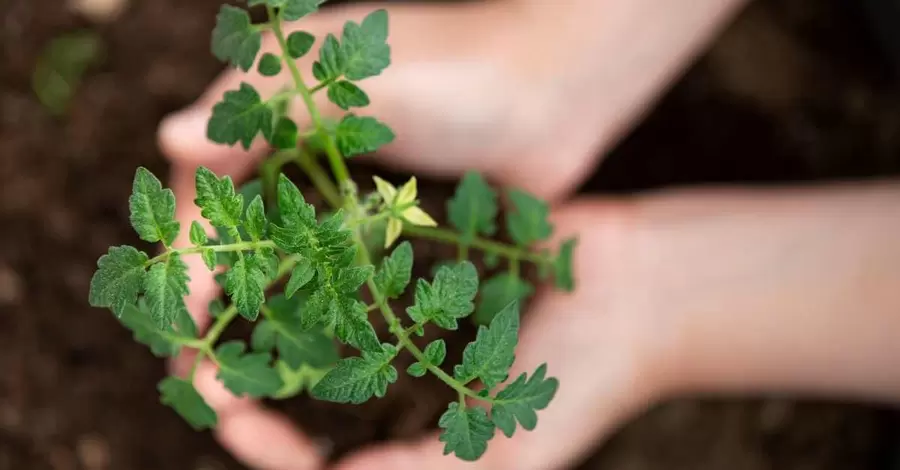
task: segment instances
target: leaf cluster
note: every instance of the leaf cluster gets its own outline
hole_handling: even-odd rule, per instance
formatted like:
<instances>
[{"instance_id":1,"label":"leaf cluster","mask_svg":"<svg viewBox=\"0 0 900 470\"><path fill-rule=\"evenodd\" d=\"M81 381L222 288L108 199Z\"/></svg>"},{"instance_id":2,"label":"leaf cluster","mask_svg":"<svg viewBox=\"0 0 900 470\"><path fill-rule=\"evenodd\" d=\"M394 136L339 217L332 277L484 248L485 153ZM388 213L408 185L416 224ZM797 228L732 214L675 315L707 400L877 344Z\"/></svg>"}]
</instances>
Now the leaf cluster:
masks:
<instances>
[{"instance_id":1,"label":"leaf cluster","mask_svg":"<svg viewBox=\"0 0 900 470\"><path fill-rule=\"evenodd\" d=\"M223 94L208 123L209 140L249 148L260 134L276 149L323 149L341 186L342 205L327 213L316 209L278 166L267 167L262 180L237 189L232 179L200 166L195 174L196 204L202 217L183 231L176 218L176 196L145 168L137 169L129 202L131 224L142 241L160 245L163 251L154 257L134 246L116 246L100 257L88 297L91 305L110 309L135 338L157 356L174 356L187 346L217 364L217 377L232 394L257 398L287 398L306 391L318 399L354 405L385 396L400 374L393 362L405 350L416 359L405 371L413 378L433 374L459 393L460 401L450 403L439 421L444 451L465 460L478 460L498 430L508 436L537 426L537 412L547 407L558 389L557 379L548 376L546 364L509 382L519 336L520 306L535 290L522 274L523 264L534 265L543 279L552 276L558 289L573 290L572 259L576 241L564 241L555 254L545 247L553 234L547 203L515 188L504 192L505 214L501 221L501 195L477 173L466 173L446 207L451 230L444 229L419 206L415 177L398 187L376 176L376 192L360 197L342 170L344 158L376 150L394 139L393 132L377 119L348 112L371 102L358 82L381 74L390 62L387 13L379 9L358 22L347 21L341 34L323 37L310 71L318 83L308 88L295 61L310 54L318 38L299 30L285 37L281 24L314 13L325 0L248 0L246 5L266 7L270 20L255 25L245 9L226 5L220 9L211 42L214 55L240 69L274 77L288 68L294 85L266 99L248 82ZM216 322L201 337L184 301L189 292L188 256L197 256L215 276L230 304L217 299L208 308ZM186 378L169 377L158 384L161 399L196 429L214 428L218 417L192 384L194 371ZM403 234L459 245L457 262L443 263L429 279L413 279L414 249L409 241L396 242ZM449 358L445 341L438 339L419 349L415 338L430 328L455 330L468 318L480 324L477 335L458 358ZM325 122L314 105L313 94L324 90L329 100L348 113L335 123ZM223 332L235 319L254 323L249 341L219 341ZM495 268L503 258L507 267L482 283L469 253L481 250L487 263ZM309 105L311 121L307 129L291 120L289 102L297 96ZM281 47L281 54L260 53L263 32L270 29ZM315 157L300 165L324 194ZM393 339L379 338L369 316L380 313ZM406 297L413 300L403 313L394 312L392 301ZM384 228L384 243L365 239L375 226ZM337 351L341 343L359 353L342 359ZM510 243L491 241L503 227ZM393 250L374 260L372 246ZM283 293L270 292L274 286L283 286Z\"/></svg>"}]
</instances>

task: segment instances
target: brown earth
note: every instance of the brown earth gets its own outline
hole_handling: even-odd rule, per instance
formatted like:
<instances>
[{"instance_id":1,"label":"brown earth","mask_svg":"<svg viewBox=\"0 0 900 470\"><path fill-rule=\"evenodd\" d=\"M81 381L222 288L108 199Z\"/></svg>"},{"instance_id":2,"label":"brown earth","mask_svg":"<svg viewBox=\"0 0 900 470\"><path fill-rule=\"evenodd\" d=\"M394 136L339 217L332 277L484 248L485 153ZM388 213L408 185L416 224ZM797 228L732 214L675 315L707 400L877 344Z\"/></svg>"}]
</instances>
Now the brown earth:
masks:
<instances>
[{"instance_id":1,"label":"brown earth","mask_svg":"<svg viewBox=\"0 0 900 470\"><path fill-rule=\"evenodd\" d=\"M219 0L133 2L121 20L107 26L92 26L71 13L62 0L3 0L0 7L0 299L0 470L49 469L241 469L207 434L192 432L180 419L159 404L154 384L164 375L164 363L150 356L108 313L87 307L87 288L97 258L109 245L138 242L127 223L127 197L134 168L142 164L163 175L166 167L156 147L153 133L160 118L194 99L222 68L208 53L208 37ZM848 1L773 0L752 6L674 88L645 122L614 151L583 191L617 194L680 184L716 182L768 183L896 174L900 169L900 94L892 71ZM785 397L761 397L751 400L682 400L663 404L623 428L584 465L583 469L788 469L891 469L898 428L895 413L872 407L798 401ZM287 405L305 426L340 453L373 441L412 436L432 425L450 397L441 385L402 379L385 399L356 408L299 400ZM83 27L97 28L109 48L104 63L89 73L65 118L52 118L33 96L29 79L43 47L54 36ZM428 184L432 205L450 190L445 184ZM451 351L459 352L472 330L450 336ZM421 266L435 258L437 248L422 246L417 263Z\"/></svg>"}]
</instances>

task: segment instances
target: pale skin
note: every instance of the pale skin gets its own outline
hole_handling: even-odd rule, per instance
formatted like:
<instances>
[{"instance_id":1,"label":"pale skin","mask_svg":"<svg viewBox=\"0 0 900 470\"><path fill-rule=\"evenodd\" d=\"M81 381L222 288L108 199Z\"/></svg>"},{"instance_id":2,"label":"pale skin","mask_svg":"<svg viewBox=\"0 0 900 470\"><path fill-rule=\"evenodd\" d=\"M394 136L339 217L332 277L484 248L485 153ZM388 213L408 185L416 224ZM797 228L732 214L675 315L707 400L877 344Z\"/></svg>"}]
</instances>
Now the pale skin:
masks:
<instances>
[{"instance_id":1,"label":"pale skin","mask_svg":"<svg viewBox=\"0 0 900 470\"><path fill-rule=\"evenodd\" d=\"M760 191L724 188L660 193L628 199L570 198L570 193L595 167L597 160L640 115L741 6L742 0L653 1L571 0L564 9L544 0L510 0L460 6L390 5L393 65L381 76L362 83L374 103L366 112L387 122L398 134L397 142L375 157L379 163L427 176L456 179L464 170L476 169L498 184L523 187L553 202L556 237L579 236L575 269L579 287L573 294L540 291L525 322L512 377L545 361L562 384L554 403L540 414L537 430L496 438L481 461L470 465L444 455L435 435L362 449L336 465L341 470L414 469L568 469L625 420L657 401L681 394L733 394L783 392L894 403L900 399L900 374L893 372L900 345L900 185L892 182ZM215 436L234 456L253 469L300 470L325 468L325 456L291 422L254 402L234 397L216 382L214 366L204 362L198 373L198 388L221 416ZM167 119L160 128L160 145L173 163L172 184L180 201L193 201L193 172L198 163L241 180L266 153L262 142L248 153L205 141L205 121L215 100L242 80L252 81L265 97L286 81L229 73L223 75L191 109ZM210 324L204 308L218 290L200 259L192 259L190 309L202 329ZM346 19L360 19L377 4L325 11L302 22L302 28L318 36L338 30ZM182 202L177 215L183 224L202 219L196 206ZM193 358L181 356L172 367L183 372ZM302 59L301 70L309 71L310 60Z\"/></svg>"}]
</instances>

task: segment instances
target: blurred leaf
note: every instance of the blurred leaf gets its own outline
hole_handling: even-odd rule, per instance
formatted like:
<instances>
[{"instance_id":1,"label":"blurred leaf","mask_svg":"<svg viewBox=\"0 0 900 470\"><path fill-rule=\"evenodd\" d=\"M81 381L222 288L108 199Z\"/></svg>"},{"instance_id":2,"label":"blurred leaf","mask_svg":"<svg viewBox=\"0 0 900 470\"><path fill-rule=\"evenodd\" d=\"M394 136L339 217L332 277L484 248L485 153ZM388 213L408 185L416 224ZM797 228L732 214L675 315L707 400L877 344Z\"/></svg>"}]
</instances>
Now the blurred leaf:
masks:
<instances>
[{"instance_id":1,"label":"blurred leaf","mask_svg":"<svg viewBox=\"0 0 900 470\"><path fill-rule=\"evenodd\" d=\"M100 36L95 32L87 30L67 34L55 38L47 45L37 63L32 78L32 87L39 100L52 114L60 115L65 113L71 100L81 83L84 74L88 68L101 62L105 51L105 46Z\"/></svg>"}]
</instances>

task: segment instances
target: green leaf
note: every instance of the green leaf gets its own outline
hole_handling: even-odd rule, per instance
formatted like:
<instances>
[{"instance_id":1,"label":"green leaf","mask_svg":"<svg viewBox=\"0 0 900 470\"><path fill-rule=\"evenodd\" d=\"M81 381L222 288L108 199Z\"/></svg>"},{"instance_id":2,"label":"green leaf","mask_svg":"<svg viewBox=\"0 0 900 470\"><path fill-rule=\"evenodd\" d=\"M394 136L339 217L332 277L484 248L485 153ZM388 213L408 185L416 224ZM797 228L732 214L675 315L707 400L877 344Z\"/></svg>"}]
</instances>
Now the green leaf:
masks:
<instances>
[{"instance_id":1,"label":"green leaf","mask_svg":"<svg viewBox=\"0 0 900 470\"><path fill-rule=\"evenodd\" d=\"M193 221L191 225L189 235L190 241L193 245L198 246L205 246L209 241L208 235L205 230L197 221Z\"/></svg>"},{"instance_id":2,"label":"green leaf","mask_svg":"<svg viewBox=\"0 0 900 470\"><path fill-rule=\"evenodd\" d=\"M484 409L479 407L462 408L458 402L452 402L439 421L439 427L443 429L439 437L440 441L445 443L444 454L454 453L460 459L466 461L474 461L480 458L486 450L488 441L494 437L495 428Z\"/></svg>"},{"instance_id":3,"label":"green leaf","mask_svg":"<svg viewBox=\"0 0 900 470\"><path fill-rule=\"evenodd\" d=\"M446 344L443 339L439 339L430 343L423 352L431 365L440 366L446 357Z\"/></svg>"},{"instance_id":4,"label":"green leaf","mask_svg":"<svg viewBox=\"0 0 900 470\"><path fill-rule=\"evenodd\" d=\"M311 49L315 42L315 38L312 34L302 31L298 31L290 34L287 38L288 52L291 57L295 59L298 59L306 55Z\"/></svg>"},{"instance_id":5,"label":"green leaf","mask_svg":"<svg viewBox=\"0 0 900 470\"><path fill-rule=\"evenodd\" d=\"M492 405L491 415L494 423L507 437L512 437L515 431L517 422L526 430L531 431L537 426L537 416L536 411L545 409L553 398L559 386L557 378L545 378L547 366L542 363L529 380L524 372L514 381L497 394Z\"/></svg>"},{"instance_id":6,"label":"green leaf","mask_svg":"<svg viewBox=\"0 0 900 470\"><path fill-rule=\"evenodd\" d=\"M354 84L348 81L338 81L328 86L328 97L330 101L344 110L348 110L352 107L364 107L369 105L370 101L368 95L362 90Z\"/></svg>"},{"instance_id":7,"label":"green leaf","mask_svg":"<svg viewBox=\"0 0 900 470\"><path fill-rule=\"evenodd\" d=\"M193 339L197 339L199 335L199 331L193 318L186 308L184 309L180 309L176 315L175 322L175 329L181 337Z\"/></svg>"},{"instance_id":8,"label":"green leaf","mask_svg":"<svg viewBox=\"0 0 900 470\"><path fill-rule=\"evenodd\" d=\"M258 241L266 238L266 228L267 224L266 213L261 195L257 195L251 202L246 211L246 220L245 229L253 241Z\"/></svg>"},{"instance_id":9,"label":"green leaf","mask_svg":"<svg viewBox=\"0 0 900 470\"><path fill-rule=\"evenodd\" d=\"M478 234L493 236L496 232L496 225L495 221L498 213L497 194L487 183L482 176L474 171L466 173L457 188L454 196L448 203L448 217L453 226L460 232L460 238L463 244L471 243Z\"/></svg>"},{"instance_id":10,"label":"green leaf","mask_svg":"<svg viewBox=\"0 0 900 470\"><path fill-rule=\"evenodd\" d=\"M280 375L270 364L271 358L267 353L245 353L245 345L239 341L232 341L220 345L216 351L216 358L219 368L217 376L230 391L237 396L248 395L252 397L261 397L273 395L278 392L283 384Z\"/></svg>"},{"instance_id":11,"label":"green leaf","mask_svg":"<svg viewBox=\"0 0 900 470\"><path fill-rule=\"evenodd\" d=\"M313 74L316 79L320 81L333 80L341 76L343 72L343 60L341 46L336 37L332 34L328 34L319 50L319 60L313 64Z\"/></svg>"},{"instance_id":12,"label":"green leaf","mask_svg":"<svg viewBox=\"0 0 900 470\"><path fill-rule=\"evenodd\" d=\"M519 302L531 296L534 292L533 285L517 276L505 272L490 279L482 284L479 294L480 298L475 312L474 319L477 324L488 325L497 313L512 302Z\"/></svg>"},{"instance_id":13,"label":"green leaf","mask_svg":"<svg viewBox=\"0 0 900 470\"><path fill-rule=\"evenodd\" d=\"M136 341L149 347L155 357L167 357L177 355L183 341L192 338L182 337L170 324L161 329L157 327L156 322L151 319L149 312L134 305L128 305L123 310L119 320L123 325L132 332Z\"/></svg>"},{"instance_id":14,"label":"green leaf","mask_svg":"<svg viewBox=\"0 0 900 470\"><path fill-rule=\"evenodd\" d=\"M398 298L404 292L410 281L413 262L413 253L412 246L408 241L404 241L395 248L389 257L384 258L381 266L375 276L374 280L377 287L381 294L386 298Z\"/></svg>"},{"instance_id":15,"label":"green leaf","mask_svg":"<svg viewBox=\"0 0 900 470\"><path fill-rule=\"evenodd\" d=\"M295 21L318 10L319 6L327 0L271 0L277 3L283 3L278 7L282 7L281 14L283 18L289 21Z\"/></svg>"},{"instance_id":16,"label":"green leaf","mask_svg":"<svg viewBox=\"0 0 900 470\"><path fill-rule=\"evenodd\" d=\"M118 247L110 247L108 253L100 257L98 261L98 269L93 276L90 285L89 302L91 306L97 307L110 308L117 316L121 316L126 306L136 304L138 295L143 289L147 275L145 264L149 259L146 254L130 246L120 246Z\"/></svg>"},{"instance_id":17,"label":"green leaf","mask_svg":"<svg viewBox=\"0 0 900 470\"><path fill-rule=\"evenodd\" d=\"M222 299L217 298L211 301L210 301L207 308L209 313L212 318L218 318L224 311L225 313L226 308Z\"/></svg>"},{"instance_id":18,"label":"green leaf","mask_svg":"<svg viewBox=\"0 0 900 470\"><path fill-rule=\"evenodd\" d=\"M218 259L217 254L212 248L207 248L209 249L205 249L201 252L201 256L204 263L210 271L215 270L217 263Z\"/></svg>"},{"instance_id":19,"label":"green leaf","mask_svg":"<svg viewBox=\"0 0 900 470\"><path fill-rule=\"evenodd\" d=\"M551 236L553 228L548 221L549 209L547 203L523 191L512 189L507 194L513 207L506 216L507 228L513 240L520 246L529 246L536 242L545 240Z\"/></svg>"},{"instance_id":20,"label":"green leaf","mask_svg":"<svg viewBox=\"0 0 900 470\"><path fill-rule=\"evenodd\" d=\"M256 136L261 132L267 138L271 136L274 118L274 114L267 102L263 101L255 88L246 82L242 82L239 89L225 92L223 100L214 105L211 117L207 127L207 138L216 143L232 146L240 141L244 149L249 149Z\"/></svg>"},{"instance_id":21,"label":"green leaf","mask_svg":"<svg viewBox=\"0 0 900 470\"><path fill-rule=\"evenodd\" d=\"M85 74L90 68L100 64L107 56L107 47L102 34L94 29L81 30L54 36L43 50L34 65L31 84L36 96L42 105L54 115L61 116L68 110L72 99L79 92Z\"/></svg>"},{"instance_id":22,"label":"green leaf","mask_svg":"<svg viewBox=\"0 0 900 470\"><path fill-rule=\"evenodd\" d=\"M196 194L195 204L201 208L201 215L210 221L214 226L223 227L235 227L240 225L243 208L243 196L236 193L230 176L226 176L220 179L210 170L201 166L196 171Z\"/></svg>"},{"instance_id":23,"label":"green leaf","mask_svg":"<svg viewBox=\"0 0 900 470\"><path fill-rule=\"evenodd\" d=\"M389 127L372 117L360 117L353 114L347 114L336 127L335 134L338 148L345 157L351 157L357 155L376 151L381 147L390 143L395 139L395 135Z\"/></svg>"},{"instance_id":24,"label":"green leaf","mask_svg":"<svg viewBox=\"0 0 900 470\"><path fill-rule=\"evenodd\" d=\"M337 306L338 310L332 314L333 320L326 323L326 325L333 324L335 336L343 342L363 351L369 351L378 350L380 344L373 327L368 319L367 305L353 298L344 297L331 304Z\"/></svg>"},{"instance_id":25,"label":"green leaf","mask_svg":"<svg viewBox=\"0 0 900 470\"><path fill-rule=\"evenodd\" d=\"M285 288L285 295L289 298L293 297L296 292L308 284L312 280L315 275L315 269L310 262L301 259L295 266L292 272L292 275Z\"/></svg>"},{"instance_id":26,"label":"green leaf","mask_svg":"<svg viewBox=\"0 0 900 470\"><path fill-rule=\"evenodd\" d=\"M188 286L189 278L187 272L187 266L177 252L171 252L164 262L154 264L150 269L146 280L145 293L152 319L160 329L171 325L179 311L186 309L183 298L189 293Z\"/></svg>"},{"instance_id":27,"label":"green leaf","mask_svg":"<svg viewBox=\"0 0 900 470\"><path fill-rule=\"evenodd\" d=\"M163 189L161 183L150 171L143 167L138 167L134 178L132 194L129 199L130 215L130 222L141 239L151 243L162 242L167 246L171 245L179 233L180 225L175 219L175 195L170 189Z\"/></svg>"},{"instance_id":28,"label":"green leaf","mask_svg":"<svg viewBox=\"0 0 900 470\"><path fill-rule=\"evenodd\" d=\"M438 339L428 345L423 352L427 363L417 362L408 367L407 372L414 377L420 377L424 376L429 365L440 366L443 362L446 356L446 345L443 339Z\"/></svg>"},{"instance_id":29,"label":"green leaf","mask_svg":"<svg viewBox=\"0 0 900 470\"><path fill-rule=\"evenodd\" d=\"M339 293L344 294L348 294L357 292L372 274L375 268L369 264L365 266L357 266L339 270L333 284L334 289Z\"/></svg>"},{"instance_id":30,"label":"green leaf","mask_svg":"<svg viewBox=\"0 0 900 470\"><path fill-rule=\"evenodd\" d=\"M265 53L260 60L258 67L258 71L261 75L269 77L277 75L282 71L282 62L281 58L271 53Z\"/></svg>"},{"instance_id":31,"label":"green leaf","mask_svg":"<svg viewBox=\"0 0 900 470\"><path fill-rule=\"evenodd\" d=\"M277 149L292 149L297 147L298 137L298 128L295 122L289 118L281 116L277 121L270 140L270 144Z\"/></svg>"},{"instance_id":32,"label":"green leaf","mask_svg":"<svg viewBox=\"0 0 900 470\"><path fill-rule=\"evenodd\" d=\"M454 375L456 379L467 384L478 377L488 390L507 379L509 370L515 358L515 348L518 342L519 318L519 303L511 303L494 317L489 327L480 326L475 341L469 344L464 351L462 364L454 367Z\"/></svg>"},{"instance_id":33,"label":"green leaf","mask_svg":"<svg viewBox=\"0 0 900 470\"><path fill-rule=\"evenodd\" d=\"M217 16L217 22L212 34L212 52L220 61L227 61L246 72L251 68L261 47L262 36L258 29L254 27L249 14L243 9L223 4Z\"/></svg>"},{"instance_id":34,"label":"green leaf","mask_svg":"<svg viewBox=\"0 0 900 470\"><path fill-rule=\"evenodd\" d=\"M557 288L570 292L574 290L575 286L573 271L573 253L578 241L573 238L563 242L560 249L560 253L553 262L554 282Z\"/></svg>"},{"instance_id":35,"label":"green leaf","mask_svg":"<svg viewBox=\"0 0 900 470\"><path fill-rule=\"evenodd\" d=\"M408 374L414 377L422 377L427 374L427 368L419 362L412 363L407 369Z\"/></svg>"},{"instance_id":36,"label":"green leaf","mask_svg":"<svg viewBox=\"0 0 900 470\"><path fill-rule=\"evenodd\" d=\"M385 395L388 385L395 382L398 376L397 371L390 363L396 357L397 351L395 347L390 345L382 345L380 351L363 352L362 356L343 359L315 385L311 393L315 398L333 402L359 404L367 401L374 396L379 398Z\"/></svg>"},{"instance_id":37,"label":"green leaf","mask_svg":"<svg viewBox=\"0 0 900 470\"><path fill-rule=\"evenodd\" d=\"M217 417L215 412L203 399L191 383L176 377L167 377L158 384L158 390L161 395L161 402L175 410L196 431L213 428L217 425Z\"/></svg>"},{"instance_id":38,"label":"green leaf","mask_svg":"<svg viewBox=\"0 0 900 470\"><path fill-rule=\"evenodd\" d=\"M366 16L360 25L350 20L345 23L341 42L341 46L344 58L344 75L350 80L356 81L379 75L390 63L391 48L386 42L388 35L388 16L386 11L382 9L373 12Z\"/></svg>"},{"instance_id":39,"label":"green leaf","mask_svg":"<svg viewBox=\"0 0 900 470\"><path fill-rule=\"evenodd\" d=\"M255 255L249 254L238 260L227 273L225 289L235 304L241 316L251 321L255 321L258 315L260 307L265 299L265 290L268 279L263 269Z\"/></svg>"},{"instance_id":40,"label":"green leaf","mask_svg":"<svg viewBox=\"0 0 900 470\"><path fill-rule=\"evenodd\" d=\"M458 328L457 320L471 314L474 309L473 301L478 288L478 282L477 271L472 263L466 261L456 264L439 268L432 283L419 279L416 288L414 305L406 310L410 317L415 323L423 324L430 321L444 329L453 330Z\"/></svg>"},{"instance_id":41,"label":"green leaf","mask_svg":"<svg viewBox=\"0 0 900 470\"><path fill-rule=\"evenodd\" d=\"M274 296L268 303L269 308L266 322L260 324L270 325L275 346L279 353L279 358L292 368L296 369L306 364L314 368L324 368L335 364L339 358L338 352L333 341L327 337L321 328L315 328L307 331L302 328L300 319L301 309L304 303L297 297L289 300L283 296Z\"/></svg>"},{"instance_id":42,"label":"green leaf","mask_svg":"<svg viewBox=\"0 0 900 470\"><path fill-rule=\"evenodd\" d=\"M267 320L259 320L253 330L250 343L252 350L258 352L266 352L270 351L275 347L275 343L277 331L274 324Z\"/></svg>"}]
</instances>

